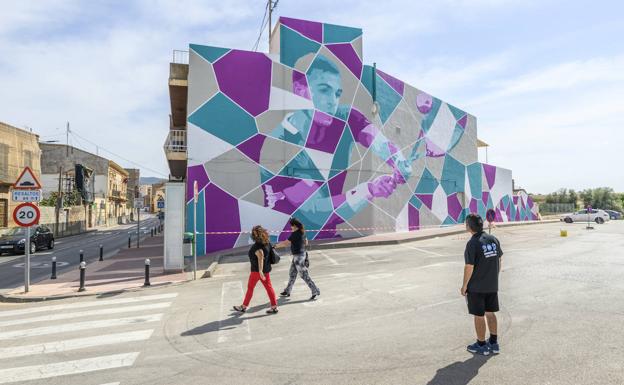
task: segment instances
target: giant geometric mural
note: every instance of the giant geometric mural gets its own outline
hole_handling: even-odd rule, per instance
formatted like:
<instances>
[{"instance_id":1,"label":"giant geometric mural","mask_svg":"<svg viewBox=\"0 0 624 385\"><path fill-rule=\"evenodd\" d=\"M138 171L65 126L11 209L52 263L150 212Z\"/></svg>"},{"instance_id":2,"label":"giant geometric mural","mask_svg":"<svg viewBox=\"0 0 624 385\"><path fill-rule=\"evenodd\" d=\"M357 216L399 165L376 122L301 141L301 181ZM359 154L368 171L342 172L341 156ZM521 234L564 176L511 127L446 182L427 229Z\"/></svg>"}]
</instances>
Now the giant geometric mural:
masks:
<instances>
[{"instance_id":1,"label":"giant geometric mural","mask_svg":"<svg viewBox=\"0 0 624 385\"><path fill-rule=\"evenodd\" d=\"M273 239L284 239L290 230L287 220L294 215L304 223L310 239L360 236L377 232L412 231L425 227L458 224L472 211L484 215L488 208L496 209L497 221L515 221L537 219L537 208L526 194L513 197L511 171L478 162L476 121L475 117L374 67L362 63L362 29L281 17L270 54L198 45L190 45L188 116L187 229L193 229L193 184L198 183L197 227L199 232L198 253L202 254L248 244L250 228L258 223L271 230Z\"/></svg>"}]
</instances>

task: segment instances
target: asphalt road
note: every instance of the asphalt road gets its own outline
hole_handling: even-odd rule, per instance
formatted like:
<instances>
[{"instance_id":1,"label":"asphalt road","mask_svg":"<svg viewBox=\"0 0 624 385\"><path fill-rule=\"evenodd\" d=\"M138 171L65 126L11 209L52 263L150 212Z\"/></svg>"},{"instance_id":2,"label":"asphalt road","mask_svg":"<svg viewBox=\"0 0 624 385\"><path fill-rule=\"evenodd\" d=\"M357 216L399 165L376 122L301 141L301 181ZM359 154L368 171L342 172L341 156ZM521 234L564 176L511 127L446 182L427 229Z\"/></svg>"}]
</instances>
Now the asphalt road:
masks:
<instances>
[{"instance_id":1,"label":"asphalt road","mask_svg":"<svg viewBox=\"0 0 624 385\"><path fill-rule=\"evenodd\" d=\"M623 384L624 376L621 366L624 353L624 334L620 332L624 316L624 236L624 220L585 230L583 225L554 224L495 229L505 251L500 289L499 338L502 354L488 359L471 355L464 347L475 340L471 318L459 293L463 263L462 252L468 236L452 236L395 246L313 252L311 274L322 292L319 300L310 303L308 290L299 279L291 298L280 301L280 313L266 316L267 299L262 286L258 284L250 311L242 315L230 312L231 305L240 304L248 275L248 262L239 262L234 258L219 266L215 277L182 285L100 298L69 299L37 304L0 304L0 383L64 385L285 384L536 385ZM277 290L281 290L287 277L288 259L284 258L271 275ZM568 238L559 237L559 228L569 229Z\"/></svg>"},{"instance_id":2,"label":"asphalt road","mask_svg":"<svg viewBox=\"0 0 624 385\"><path fill-rule=\"evenodd\" d=\"M124 225L105 230L92 232L69 237L55 239L55 246L53 250L41 249L31 256L31 284L50 277L52 256L57 258L57 274L73 269L78 269L80 250L84 250L84 257L87 264L99 259L99 244L103 245L104 257L108 257L117 253L120 248L128 247L128 236L131 235L133 240L133 248L136 244L137 223ZM24 265L25 257L21 255L9 255L3 254L0 258L0 291L10 290L24 285ZM150 232L150 229L158 225L158 219L150 215L146 220L141 220L140 226L143 237Z\"/></svg>"}]
</instances>

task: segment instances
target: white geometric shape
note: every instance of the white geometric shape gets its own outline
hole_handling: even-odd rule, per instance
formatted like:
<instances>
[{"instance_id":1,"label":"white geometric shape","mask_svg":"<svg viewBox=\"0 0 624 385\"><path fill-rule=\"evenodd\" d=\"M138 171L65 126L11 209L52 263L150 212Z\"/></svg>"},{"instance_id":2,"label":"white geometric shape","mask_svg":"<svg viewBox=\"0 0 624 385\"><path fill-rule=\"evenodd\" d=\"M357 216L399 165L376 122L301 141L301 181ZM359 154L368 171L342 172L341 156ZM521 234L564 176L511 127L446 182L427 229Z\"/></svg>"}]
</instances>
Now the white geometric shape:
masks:
<instances>
[{"instance_id":1,"label":"white geometric shape","mask_svg":"<svg viewBox=\"0 0 624 385\"><path fill-rule=\"evenodd\" d=\"M281 212L243 200L238 200L241 230L245 232L251 231L252 228L256 225L260 225L269 230L273 230L277 231L281 230L290 218L290 216ZM250 234L243 234L248 238Z\"/></svg>"},{"instance_id":2,"label":"white geometric shape","mask_svg":"<svg viewBox=\"0 0 624 385\"><path fill-rule=\"evenodd\" d=\"M400 232L404 232L409 230L409 203L407 203L398 215L396 219L396 228L395 226L396 231Z\"/></svg>"},{"instance_id":3,"label":"white geometric shape","mask_svg":"<svg viewBox=\"0 0 624 385\"><path fill-rule=\"evenodd\" d=\"M439 220L444 221L448 215L448 209L447 196L444 190L440 184L434 192L433 197L432 212Z\"/></svg>"},{"instance_id":4,"label":"white geometric shape","mask_svg":"<svg viewBox=\"0 0 624 385\"><path fill-rule=\"evenodd\" d=\"M306 148L305 150L310 158L312 159L321 175L327 180L332 167L333 159L333 154L317 150Z\"/></svg>"},{"instance_id":5,"label":"white geometric shape","mask_svg":"<svg viewBox=\"0 0 624 385\"><path fill-rule=\"evenodd\" d=\"M440 107L435 119L429 130L426 134L427 138L441 149L444 151L448 150L456 125L456 119L450 110L447 104L443 103Z\"/></svg>"},{"instance_id":6,"label":"white geometric shape","mask_svg":"<svg viewBox=\"0 0 624 385\"><path fill-rule=\"evenodd\" d=\"M271 87L269 110L298 110L313 109L314 107L313 102L296 94L287 91L277 87Z\"/></svg>"},{"instance_id":7,"label":"white geometric shape","mask_svg":"<svg viewBox=\"0 0 624 385\"><path fill-rule=\"evenodd\" d=\"M468 167L465 170L465 181L464 190L465 202L464 202L466 207L469 205L472 198L472 193L471 191L469 177L467 171Z\"/></svg>"},{"instance_id":8,"label":"white geometric shape","mask_svg":"<svg viewBox=\"0 0 624 385\"><path fill-rule=\"evenodd\" d=\"M496 167L495 181L494 185L490 190L490 195L493 203L496 207L505 195L512 196L512 171L507 169Z\"/></svg>"},{"instance_id":9,"label":"white geometric shape","mask_svg":"<svg viewBox=\"0 0 624 385\"><path fill-rule=\"evenodd\" d=\"M188 167L202 164L217 157L234 148L234 146L211 134L189 122L187 128L187 143L193 143L194 145L188 147Z\"/></svg>"}]
</instances>

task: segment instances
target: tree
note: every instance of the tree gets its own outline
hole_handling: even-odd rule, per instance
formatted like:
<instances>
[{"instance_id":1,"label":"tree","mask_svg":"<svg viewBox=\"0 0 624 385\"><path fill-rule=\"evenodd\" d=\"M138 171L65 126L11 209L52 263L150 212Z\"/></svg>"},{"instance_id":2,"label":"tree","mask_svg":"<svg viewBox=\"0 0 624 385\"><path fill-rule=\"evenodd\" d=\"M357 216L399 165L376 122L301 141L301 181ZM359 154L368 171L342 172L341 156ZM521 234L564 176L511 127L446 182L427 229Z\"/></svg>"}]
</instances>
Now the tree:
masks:
<instances>
[{"instance_id":1,"label":"tree","mask_svg":"<svg viewBox=\"0 0 624 385\"><path fill-rule=\"evenodd\" d=\"M616 210L621 212L624 203L620 197L616 194L612 188L606 187L601 187L599 188L583 190L580 194L584 207L590 206L597 209Z\"/></svg>"}]
</instances>

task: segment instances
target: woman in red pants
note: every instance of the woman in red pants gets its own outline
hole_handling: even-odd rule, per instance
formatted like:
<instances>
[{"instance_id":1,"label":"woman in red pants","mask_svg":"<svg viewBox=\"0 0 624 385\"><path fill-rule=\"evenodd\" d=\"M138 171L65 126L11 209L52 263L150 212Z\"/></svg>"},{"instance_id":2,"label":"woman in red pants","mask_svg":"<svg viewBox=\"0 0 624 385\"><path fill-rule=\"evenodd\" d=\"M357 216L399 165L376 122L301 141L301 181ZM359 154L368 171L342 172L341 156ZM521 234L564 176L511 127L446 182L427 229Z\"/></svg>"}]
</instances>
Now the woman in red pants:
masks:
<instances>
[{"instance_id":1,"label":"woman in red pants","mask_svg":"<svg viewBox=\"0 0 624 385\"><path fill-rule=\"evenodd\" d=\"M267 310L267 314L274 314L278 312L277 303L275 293L271 283L270 276L271 266L269 258L270 246L268 233L265 229L258 225L252 229L251 237L255 243L251 247L248 253L251 266L251 272L248 281L247 291L242 305L233 307L234 311L245 312L248 307L253 295L254 289L258 281L262 283L270 299L271 309Z\"/></svg>"}]
</instances>

